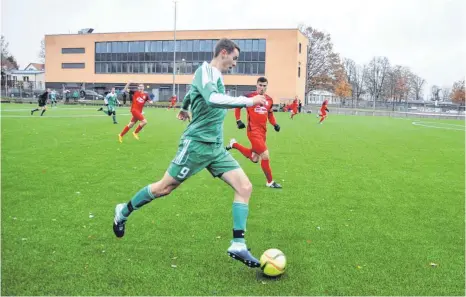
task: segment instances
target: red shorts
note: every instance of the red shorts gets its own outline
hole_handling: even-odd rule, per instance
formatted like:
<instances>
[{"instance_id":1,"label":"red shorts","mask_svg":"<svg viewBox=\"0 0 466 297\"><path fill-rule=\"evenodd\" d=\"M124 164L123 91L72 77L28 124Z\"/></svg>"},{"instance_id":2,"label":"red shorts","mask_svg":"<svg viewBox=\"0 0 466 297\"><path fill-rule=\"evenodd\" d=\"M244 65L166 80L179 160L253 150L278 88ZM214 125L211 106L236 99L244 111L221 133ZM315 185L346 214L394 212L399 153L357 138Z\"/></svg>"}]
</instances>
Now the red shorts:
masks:
<instances>
[{"instance_id":1,"label":"red shorts","mask_svg":"<svg viewBox=\"0 0 466 297\"><path fill-rule=\"evenodd\" d=\"M252 147L253 148L251 148L253 152L259 155L263 153L267 150L266 142L266 138L265 134L255 133L249 133L249 131L247 135Z\"/></svg>"},{"instance_id":2,"label":"red shorts","mask_svg":"<svg viewBox=\"0 0 466 297\"><path fill-rule=\"evenodd\" d=\"M324 117L328 114L324 111L321 111L321 115L320 113L321 117Z\"/></svg>"},{"instance_id":3,"label":"red shorts","mask_svg":"<svg viewBox=\"0 0 466 297\"><path fill-rule=\"evenodd\" d=\"M134 122L146 120L145 119L144 117L140 111L133 110L132 112L131 110L132 115L131 122Z\"/></svg>"}]
</instances>

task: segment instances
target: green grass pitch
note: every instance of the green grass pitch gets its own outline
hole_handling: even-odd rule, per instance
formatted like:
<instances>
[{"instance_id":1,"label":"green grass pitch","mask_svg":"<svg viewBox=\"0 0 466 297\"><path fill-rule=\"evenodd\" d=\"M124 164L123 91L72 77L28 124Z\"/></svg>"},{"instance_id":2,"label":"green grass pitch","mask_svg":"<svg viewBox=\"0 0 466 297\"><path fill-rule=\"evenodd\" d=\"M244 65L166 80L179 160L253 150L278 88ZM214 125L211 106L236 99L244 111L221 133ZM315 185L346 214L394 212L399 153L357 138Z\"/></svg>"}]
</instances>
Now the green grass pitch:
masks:
<instances>
[{"instance_id":1,"label":"green grass pitch","mask_svg":"<svg viewBox=\"0 0 466 297\"><path fill-rule=\"evenodd\" d=\"M2 112L1 283L1 295L303 295L465 295L465 210L464 206L465 158L464 129L442 129L465 125L462 121L421 120L444 128L436 128L412 125L413 120L378 117L332 116L322 125L317 125L316 115L301 114L291 121L286 113L275 114L282 129L278 134L269 126L268 141L274 178L285 187L281 190L267 189L260 165L249 162L237 151L232 152L250 178L254 186L247 229L247 243L257 257L267 248L279 248L286 254L288 262L287 273L278 280L264 279L259 272L229 258L226 253L232 229L231 208L233 193L229 187L204 171L190 179L170 196L156 200L133 214L128 222L125 237L116 240L111 228L115 203L127 202L137 190L161 177L175 154L180 135L187 124L176 120L174 110L146 108L145 114L149 122L136 141L129 132L121 145L116 137L130 118L128 109L119 108L117 125L93 107L60 107L49 109L44 117L28 115L33 105L3 105ZM232 137L248 145L245 130L236 130L233 113L229 112L225 124L225 141Z\"/></svg>"}]
</instances>

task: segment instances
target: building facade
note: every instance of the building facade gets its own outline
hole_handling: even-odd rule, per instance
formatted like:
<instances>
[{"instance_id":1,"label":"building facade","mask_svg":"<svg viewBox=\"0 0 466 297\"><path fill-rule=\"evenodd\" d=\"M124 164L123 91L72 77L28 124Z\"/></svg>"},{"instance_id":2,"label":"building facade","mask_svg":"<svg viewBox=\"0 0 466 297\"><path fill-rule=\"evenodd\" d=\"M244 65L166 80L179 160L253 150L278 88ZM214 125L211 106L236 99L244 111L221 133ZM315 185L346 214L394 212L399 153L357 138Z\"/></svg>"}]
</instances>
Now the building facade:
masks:
<instances>
[{"instance_id":1,"label":"building facade","mask_svg":"<svg viewBox=\"0 0 466 297\"><path fill-rule=\"evenodd\" d=\"M322 104L324 100L328 100L329 105L330 104L336 104L340 102L340 98L333 93L325 90L314 90L310 92L309 92L305 102L306 105L311 104Z\"/></svg>"},{"instance_id":2,"label":"building facade","mask_svg":"<svg viewBox=\"0 0 466 297\"><path fill-rule=\"evenodd\" d=\"M181 99L186 93L195 70L205 61L210 61L213 56L213 48L218 40L225 37L234 40L240 47L241 51L237 66L224 76L227 93L236 96L255 89L257 77L266 76L269 81L269 95L273 97L276 103L297 96L304 99L308 42L306 37L296 29L272 29L270 30L218 30L196 31L176 31L177 41L173 40L173 31L117 33L105 33L50 35L45 36L46 56L45 78L47 86L56 89L85 88L103 92L114 86L118 88L123 86L130 80L133 84L144 83L147 91L153 93L156 100L165 101L173 94L173 73L175 69L175 91ZM175 64L173 59L175 51Z\"/></svg>"},{"instance_id":3,"label":"building facade","mask_svg":"<svg viewBox=\"0 0 466 297\"><path fill-rule=\"evenodd\" d=\"M45 90L45 72L42 70L10 70L5 72L6 76L6 80L7 82L5 86L8 90L14 89L35 90Z\"/></svg>"}]
</instances>

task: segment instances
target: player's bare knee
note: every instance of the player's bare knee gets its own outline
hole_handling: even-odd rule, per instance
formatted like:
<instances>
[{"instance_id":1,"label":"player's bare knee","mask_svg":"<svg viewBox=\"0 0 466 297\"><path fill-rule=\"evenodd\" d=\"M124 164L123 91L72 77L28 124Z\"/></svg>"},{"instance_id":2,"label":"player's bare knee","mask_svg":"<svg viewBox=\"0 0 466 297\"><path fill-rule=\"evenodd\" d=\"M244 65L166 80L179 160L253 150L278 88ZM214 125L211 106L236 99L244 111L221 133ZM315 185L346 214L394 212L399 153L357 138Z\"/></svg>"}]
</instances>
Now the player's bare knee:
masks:
<instances>
[{"instance_id":1,"label":"player's bare knee","mask_svg":"<svg viewBox=\"0 0 466 297\"><path fill-rule=\"evenodd\" d=\"M130 122L128 125L129 128L132 128L133 127L135 123L134 122Z\"/></svg>"},{"instance_id":2,"label":"player's bare knee","mask_svg":"<svg viewBox=\"0 0 466 297\"><path fill-rule=\"evenodd\" d=\"M172 184L167 184L162 180L155 183L151 184L150 190L154 197L161 197L169 195L178 185Z\"/></svg>"},{"instance_id":3,"label":"player's bare knee","mask_svg":"<svg viewBox=\"0 0 466 297\"><path fill-rule=\"evenodd\" d=\"M264 160L269 160L270 158L269 153L270 152L266 151L260 155L261 159Z\"/></svg>"},{"instance_id":4,"label":"player's bare knee","mask_svg":"<svg viewBox=\"0 0 466 297\"><path fill-rule=\"evenodd\" d=\"M248 180L242 182L241 183L236 189L236 190L240 196L248 200L251 195L252 191L252 183ZM249 201L244 201L247 202Z\"/></svg>"}]
</instances>

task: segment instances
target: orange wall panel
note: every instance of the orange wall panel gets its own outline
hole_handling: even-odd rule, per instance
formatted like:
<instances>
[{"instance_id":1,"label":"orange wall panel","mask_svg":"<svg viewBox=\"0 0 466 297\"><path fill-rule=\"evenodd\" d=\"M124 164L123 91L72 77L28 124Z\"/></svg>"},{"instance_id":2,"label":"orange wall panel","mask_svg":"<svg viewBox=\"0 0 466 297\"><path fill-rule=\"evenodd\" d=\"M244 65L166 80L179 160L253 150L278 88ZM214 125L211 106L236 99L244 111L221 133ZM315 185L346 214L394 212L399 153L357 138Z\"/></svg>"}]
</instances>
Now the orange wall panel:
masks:
<instances>
[{"instance_id":1,"label":"orange wall panel","mask_svg":"<svg viewBox=\"0 0 466 297\"><path fill-rule=\"evenodd\" d=\"M168 40L173 40L173 31L163 31L161 32L141 32L77 34L73 35L47 35L45 39L46 47L46 82L78 83L82 82L93 83L123 83L128 81L158 84L172 84L173 74L95 74L95 43L107 41ZM296 95L303 99L304 93L307 39L296 29L274 29L272 30L220 30L198 31L177 31L177 39L219 39L224 37L232 39L266 39L266 54L265 75L269 81L268 93L277 102L283 98L292 98ZM224 75L225 85L255 85L259 75ZM85 48L85 54L62 54L62 48L75 48L73 47ZM62 63L85 63L85 69L62 69ZM192 75L176 75L176 83L189 84L192 79ZM298 79L298 70L299 62L301 62L301 77ZM298 53L299 41L302 45L302 54Z\"/></svg>"}]
</instances>

